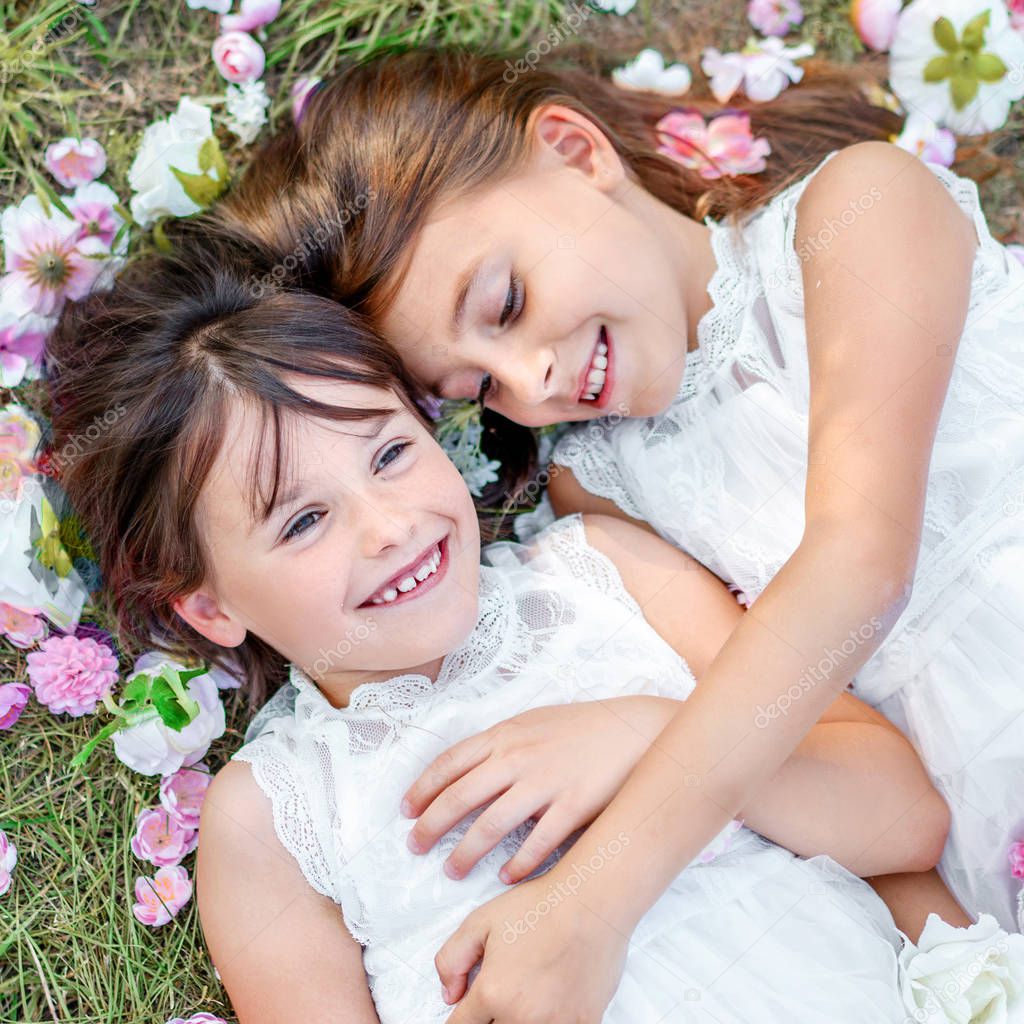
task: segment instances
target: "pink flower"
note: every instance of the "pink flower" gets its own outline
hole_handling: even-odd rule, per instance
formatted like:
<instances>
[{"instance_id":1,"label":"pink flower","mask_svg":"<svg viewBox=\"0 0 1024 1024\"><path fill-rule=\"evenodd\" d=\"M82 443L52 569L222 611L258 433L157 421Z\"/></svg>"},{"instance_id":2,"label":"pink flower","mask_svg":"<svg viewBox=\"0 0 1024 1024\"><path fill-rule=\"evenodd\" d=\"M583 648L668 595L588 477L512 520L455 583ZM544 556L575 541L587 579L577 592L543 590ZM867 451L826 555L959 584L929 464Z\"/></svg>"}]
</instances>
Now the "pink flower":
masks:
<instances>
[{"instance_id":1,"label":"pink flower","mask_svg":"<svg viewBox=\"0 0 1024 1024\"><path fill-rule=\"evenodd\" d=\"M673 110L663 117L656 126L661 144L658 151L690 169L699 170L701 177L707 179L761 172L766 166L765 158L771 151L768 141L751 135L749 114L743 113L724 113L705 124L703 117L695 111Z\"/></svg>"},{"instance_id":2,"label":"pink flower","mask_svg":"<svg viewBox=\"0 0 1024 1024\"><path fill-rule=\"evenodd\" d=\"M794 27L803 21L804 13L798 0L749 0L747 10L748 18L753 27L765 35L784 36Z\"/></svg>"},{"instance_id":3,"label":"pink flower","mask_svg":"<svg viewBox=\"0 0 1024 1024\"><path fill-rule=\"evenodd\" d=\"M28 671L38 700L49 708L52 713L68 712L74 718L93 712L104 694L109 693L117 677L117 660L110 648L91 639L72 636L52 636L41 644L40 649L27 655Z\"/></svg>"},{"instance_id":4,"label":"pink flower","mask_svg":"<svg viewBox=\"0 0 1024 1024\"><path fill-rule=\"evenodd\" d=\"M201 811L212 777L208 765L201 761L191 766L182 768L174 773L163 777L160 786L160 803L169 815L183 828L198 829Z\"/></svg>"},{"instance_id":5,"label":"pink flower","mask_svg":"<svg viewBox=\"0 0 1024 1024\"><path fill-rule=\"evenodd\" d=\"M99 239L90 238L80 239L81 224L55 209L45 212L37 196L29 195L19 205L6 208L0 218L5 254L6 275L3 280L4 303L17 314L36 313L46 317L58 313L66 298L79 299L88 294L103 265L103 260L89 257L104 253L105 248Z\"/></svg>"},{"instance_id":6,"label":"pink flower","mask_svg":"<svg viewBox=\"0 0 1024 1024\"><path fill-rule=\"evenodd\" d=\"M5 730L11 728L19 718L27 704L32 689L25 683L12 682L0 685L0 730Z\"/></svg>"},{"instance_id":7,"label":"pink flower","mask_svg":"<svg viewBox=\"0 0 1024 1024\"><path fill-rule=\"evenodd\" d=\"M926 161L937 163L948 168L954 162L956 151L956 139L953 133L947 129L940 128L926 115L914 110L906 119L902 132L898 137L892 137L892 141L898 146Z\"/></svg>"},{"instance_id":8,"label":"pink flower","mask_svg":"<svg viewBox=\"0 0 1024 1024\"><path fill-rule=\"evenodd\" d=\"M12 873L17 861L17 852L15 846L8 838L4 831L0 829L0 896L4 895L10 888L12 879Z\"/></svg>"},{"instance_id":9,"label":"pink flower","mask_svg":"<svg viewBox=\"0 0 1024 1024\"><path fill-rule=\"evenodd\" d=\"M214 1015L205 1011L201 1011L194 1014L187 1019L178 1017L173 1018L167 1021L166 1024L228 1024L223 1018Z\"/></svg>"},{"instance_id":10,"label":"pink flower","mask_svg":"<svg viewBox=\"0 0 1024 1024\"><path fill-rule=\"evenodd\" d=\"M106 154L101 144L94 139L88 138L80 140L68 137L47 147L44 160L45 166L61 185L67 188L73 188L91 182L101 175L106 167Z\"/></svg>"},{"instance_id":11,"label":"pink flower","mask_svg":"<svg viewBox=\"0 0 1024 1024\"><path fill-rule=\"evenodd\" d=\"M273 21L280 14L281 0L241 0L239 13L234 15L224 15L221 19L220 24L223 32L237 31L250 32L259 29Z\"/></svg>"},{"instance_id":12,"label":"pink flower","mask_svg":"<svg viewBox=\"0 0 1024 1024\"><path fill-rule=\"evenodd\" d=\"M177 865L159 868L153 877L143 876L137 877L135 883L135 894L136 902L131 909L139 923L152 927L158 927L167 923L188 903L192 893L192 884L184 867Z\"/></svg>"},{"instance_id":13,"label":"pink flower","mask_svg":"<svg viewBox=\"0 0 1024 1024\"><path fill-rule=\"evenodd\" d=\"M1020 879L1024 879L1024 841L1017 841L1010 845L1009 854L1009 858L1011 866L1011 875L1015 878Z\"/></svg>"},{"instance_id":14,"label":"pink flower","mask_svg":"<svg viewBox=\"0 0 1024 1024\"><path fill-rule=\"evenodd\" d=\"M850 17L861 41L871 49L881 52L888 50L893 39L903 0L853 0L850 10Z\"/></svg>"},{"instance_id":15,"label":"pink flower","mask_svg":"<svg viewBox=\"0 0 1024 1024\"><path fill-rule=\"evenodd\" d=\"M1024 0L1008 0L1007 6L1010 13L1010 22L1013 29L1024 32Z\"/></svg>"},{"instance_id":16,"label":"pink flower","mask_svg":"<svg viewBox=\"0 0 1024 1024\"><path fill-rule=\"evenodd\" d=\"M0 630L14 647L25 649L33 646L46 635L45 621L38 613L21 609L0 600Z\"/></svg>"},{"instance_id":17,"label":"pink flower","mask_svg":"<svg viewBox=\"0 0 1024 1024\"><path fill-rule=\"evenodd\" d=\"M292 116L295 124L299 123L309 100L322 82L321 78L316 76L299 78L292 86L290 92L292 99Z\"/></svg>"},{"instance_id":18,"label":"pink flower","mask_svg":"<svg viewBox=\"0 0 1024 1024\"><path fill-rule=\"evenodd\" d=\"M65 200L66 205L80 227L80 237L94 237L100 239L109 251L118 232L125 222L115 209L118 198L111 188L100 183L95 183L78 188L70 198Z\"/></svg>"},{"instance_id":19,"label":"pink flower","mask_svg":"<svg viewBox=\"0 0 1024 1024\"><path fill-rule=\"evenodd\" d=\"M184 827L161 807L144 809L138 815L135 834L130 841L132 852L139 858L148 861L158 867L166 867L178 864L182 858L194 850L198 842L198 834L195 829Z\"/></svg>"},{"instance_id":20,"label":"pink flower","mask_svg":"<svg viewBox=\"0 0 1024 1024\"><path fill-rule=\"evenodd\" d=\"M755 102L766 102L775 98L791 83L798 83L802 78L805 71L794 62L815 53L811 43L802 43L794 47L786 47L780 38L770 37L763 40L749 39L742 51L723 54L714 47L705 48L701 62L702 70L711 78L710 87L718 103L726 103L741 85L747 96Z\"/></svg>"},{"instance_id":21,"label":"pink flower","mask_svg":"<svg viewBox=\"0 0 1024 1024\"><path fill-rule=\"evenodd\" d=\"M265 65L265 55L262 47L253 37L243 31L231 31L218 36L212 47L213 59L220 74L227 80L235 84L240 84L254 81L262 75Z\"/></svg>"},{"instance_id":22,"label":"pink flower","mask_svg":"<svg viewBox=\"0 0 1024 1024\"><path fill-rule=\"evenodd\" d=\"M27 377L33 380L39 373L47 334L37 326L45 322L39 316L17 317L12 322L0 327L0 385L10 388L14 387Z\"/></svg>"}]
</instances>

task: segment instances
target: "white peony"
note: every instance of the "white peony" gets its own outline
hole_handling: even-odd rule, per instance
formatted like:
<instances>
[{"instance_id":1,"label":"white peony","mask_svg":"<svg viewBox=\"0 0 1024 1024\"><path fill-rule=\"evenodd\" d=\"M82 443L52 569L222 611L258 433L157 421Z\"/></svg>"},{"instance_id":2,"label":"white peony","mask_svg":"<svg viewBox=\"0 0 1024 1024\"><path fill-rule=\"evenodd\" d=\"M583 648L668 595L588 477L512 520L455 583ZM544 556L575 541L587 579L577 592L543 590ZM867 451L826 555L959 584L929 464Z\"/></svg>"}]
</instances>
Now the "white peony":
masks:
<instances>
[{"instance_id":1,"label":"white peony","mask_svg":"<svg viewBox=\"0 0 1024 1024\"><path fill-rule=\"evenodd\" d=\"M654 92L669 96L683 95L690 87L692 80L691 72L685 64L678 63L666 66L664 58L658 51L648 48L641 51L638 56L621 68L612 71L612 80L619 86L630 90Z\"/></svg>"},{"instance_id":2,"label":"white peony","mask_svg":"<svg viewBox=\"0 0 1024 1024\"><path fill-rule=\"evenodd\" d=\"M226 91L226 105L229 116L226 121L228 128L246 145L252 143L267 120L267 110L272 102L266 92L265 84L260 80L237 85L229 84Z\"/></svg>"},{"instance_id":3,"label":"white peony","mask_svg":"<svg viewBox=\"0 0 1024 1024\"><path fill-rule=\"evenodd\" d=\"M1003 0L914 0L901 12L890 50L889 80L893 91L908 110L915 111L964 136L996 130L1005 123L1012 102L1024 97L1024 37L1013 29Z\"/></svg>"},{"instance_id":4,"label":"white peony","mask_svg":"<svg viewBox=\"0 0 1024 1024\"><path fill-rule=\"evenodd\" d=\"M186 97L182 97L175 112L165 119L157 121L147 127L138 151L129 171L129 183L134 193L130 203L131 215L144 228L165 216L182 217L196 213L204 207L190 196L172 171L172 167L186 174L202 176L209 170L200 166L200 149L213 135L211 113L209 108ZM215 169L215 180L222 186L226 183Z\"/></svg>"},{"instance_id":5,"label":"white peony","mask_svg":"<svg viewBox=\"0 0 1024 1024\"><path fill-rule=\"evenodd\" d=\"M226 723L224 708L219 696L217 682L207 673L190 680L185 687L188 693L201 706L198 716L179 732L167 727L159 717L154 717L130 728L116 732L112 736L116 756L133 770L145 775L166 775L199 761L207 752L212 741L224 734ZM159 652L149 652L137 660L128 681L141 672L154 673L165 663L180 670L183 666Z\"/></svg>"},{"instance_id":6,"label":"white peony","mask_svg":"<svg viewBox=\"0 0 1024 1024\"><path fill-rule=\"evenodd\" d=\"M621 16L627 14L635 7L637 0L592 0L593 6L602 11L609 13L614 13Z\"/></svg>"},{"instance_id":7,"label":"white peony","mask_svg":"<svg viewBox=\"0 0 1024 1024\"><path fill-rule=\"evenodd\" d=\"M908 941L900 955L902 996L909 1020L915 1024L966 1024L983 1021L987 1024L1015 1024L1024 1018L1024 935L1006 933L990 915L982 914L977 923L965 928L957 928L930 913L917 946Z\"/></svg>"}]
</instances>

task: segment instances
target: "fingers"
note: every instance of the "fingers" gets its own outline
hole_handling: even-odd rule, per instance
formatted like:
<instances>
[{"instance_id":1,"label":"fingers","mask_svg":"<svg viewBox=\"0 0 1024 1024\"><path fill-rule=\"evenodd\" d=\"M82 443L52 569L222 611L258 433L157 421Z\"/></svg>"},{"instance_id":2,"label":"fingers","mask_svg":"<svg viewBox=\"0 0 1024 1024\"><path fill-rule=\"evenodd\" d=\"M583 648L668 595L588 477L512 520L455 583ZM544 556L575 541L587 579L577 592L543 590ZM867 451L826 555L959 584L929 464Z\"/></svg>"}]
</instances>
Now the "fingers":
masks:
<instances>
[{"instance_id":1,"label":"fingers","mask_svg":"<svg viewBox=\"0 0 1024 1024\"><path fill-rule=\"evenodd\" d=\"M413 852L426 852L447 832L470 813L502 795L515 780L509 762L490 759L450 785L437 797L423 813L409 834L408 843Z\"/></svg>"},{"instance_id":2,"label":"fingers","mask_svg":"<svg viewBox=\"0 0 1024 1024\"><path fill-rule=\"evenodd\" d=\"M509 833L544 807L545 797L537 793L536 789L523 785L515 785L496 800L480 814L445 862L445 872L450 878L461 879Z\"/></svg>"},{"instance_id":3,"label":"fingers","mask_svg":"<svg viewBox=\"0 0 1024 1024\"><path fill-rule=\"evenodd\" d=\"M431 762L404 795L401 806L402 813L409 817L417 817L444 789L489 757L491 736L488 730L454 744Z\"/></svg>"},{"instance_id":4,"label":"fingers","mask_svg":"<svg viewBox=\"0 0 1024 1024\"><path fill-rule=\"evenodd\" d=\"M442 987L442 993L446 1002L453 1003L461 999L466 991L468 975L477 962L483 957L488 928L486 921L472 913L441 948L435 957L435 965ZM465 1024L484 1019L474 1016L459 1018Z\"/></svg>"},{"instance_id":5,"label":"fingers","mask_svg":"<svg viewBox=\"0 0 1024 1024\"><path fill-rule=\"evenodd\" d=\"M499 873L501 880L507 884L515 884L530 874L543 863L546 858L579 827L586 823L571 816L557 805L552 805L540 819L514 856L504 865Z\"/></svg>"}]
</instances>

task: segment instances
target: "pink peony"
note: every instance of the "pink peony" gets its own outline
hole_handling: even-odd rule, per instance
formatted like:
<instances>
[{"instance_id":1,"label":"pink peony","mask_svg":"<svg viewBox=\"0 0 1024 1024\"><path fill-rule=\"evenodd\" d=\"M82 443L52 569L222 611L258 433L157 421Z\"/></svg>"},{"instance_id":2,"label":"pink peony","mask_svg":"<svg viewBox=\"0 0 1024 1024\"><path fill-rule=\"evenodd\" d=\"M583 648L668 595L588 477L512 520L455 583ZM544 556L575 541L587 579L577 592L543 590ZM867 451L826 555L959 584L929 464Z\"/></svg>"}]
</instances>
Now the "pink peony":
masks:
<instances>
[{"instance_id":1,"label":"pink peony","mask_svg":"<svg viewBox=\"0 0 1024 1024\"><path fill-rule=\"evenodd\" d=\"M148 861L157 867L174 866L195 849L198 842L198 833L192 828L185 828L163 808L146 808L138 815L135 834L130 843L132 851L138 858Z\"/></svg>"},{"instance_id":2,"label":"pink peony","mask_svg":"<svg viewBox=\"0 0 1024 1024\"><path fill-rule=\"evenodd\" d=\"M32 689L25 683L11 682L13 683L0 684L0 730L10 729L20 717L26 706Z\"/></svg>"},{"instance_id":3,"label":"pink peony","mask_svg":"<svg viewBox=\"0 0 1024 1024\"><path fill-rule=\"evenodd\" d=\"M213 43L212 50L213 59L220 74L228 81L235 84L241 84L254 81L262 75L265 65L265 55L261 46L252 36L240 31L231 31L218 36Z\"/></svg>"},{"instance_id":4,"label":"pink peony","mask_svg":"<svg viewBox=\"0 0 1024 1024\"><path fill-rule=\"evenodd\" d=\"M47 147L44 159L45 166L61 185L67 188L71 188L90 183L102 174L106 167L106 155L102 146L97 140L90 138L80 140L73 138L65 138Z\"/></svg>"},{"instance_id":5,"label":"pink peony","mask_svg":"<svg viewBox=\"0 0 1024 1024\"><path fill-rule=\"evenodd\" d=\"M1011 866L1011 875L1015 878L1020 879L1024 879L1024 841L1017 841L1010 845L1009 854L1009 858Z\"/></svg>"},{"instance_id":6,"label":"pink peony","mask_svg":"<svg viewBox=\"0 0 1024 1024\"><path fill-rule=\"evenodd\" d=\"M879 52L887 51L893 39L903 0L853 0L850 9L850 17L861 41L870 48Z\"/></svg>"},{"instance_id":7,"label":"pink peony","mask_svg":"<svg viewBox=\"0 0 1024 1024\"><path fill-rule=\"evenodd\" d=\"M234 15L228 14L221 17L220 25L223 32L237 31L250 32L260 29L274 20L279 15L281 7L281 0L241 0L239 13Z\"/></svg>"},{"instance_id":8,"label":"pink peony","mask_svg":"<svg viewBox=\"0 0 1024 1024\"><path fill-rule=\"evenodd\" d=\"M169 922L188 902L192 893L192 884L184 867L178 865L159 868L153 877L143 876L136 877L135 892L136 902L131 909L138 922L151 927L158 927Z\"/></svg>"},{"instance_id":9,"label":"pink peony","mask_svg":"<svg viewBox=\"0 0 1024 1024\"><path fill-rule=\"evenodd\" d=\"M163 777L160 784L160 803L166 811L181 827L189 829L198 829L201 811L212 777L208 765L201 761Z\"/></svg>"},{"instance_id":10,"label":"pink peony","mask_svg":"<svg viewBox=\"0 0 1024 1024\"><path fill-rule=\"evenodd\" d=\"M751 135L749 114L743 113L726 113L714 118L707 124L698 112L683 110L673 110L663 117L656 126L661 144L658 151L690 169L698 170L703 178L707 179L761 172L766 166L765 159L771 150L768 141Z\"/></svg>"},{"instance_id":11,"label":"pink peony","mask_svg":"<svg viewBox=\"0 0 1024 1024\"><path fill-rule=\"evenodd\" d=\"M110 648L91 639L72 636L52 636L41 644L39 650L27 654L28 671L37 699L53 713L66 712L75 718L93 712L104 694L109 693L117 677L117 660Z\"/></svg>"},{"instance_id":12,"label":"pink peony","mask_svg":"<svg viewBox=\"0 0 1024 1024\"><path fill-rule=\"evenodd\" d=\"M292 86L290 92L292 99L292 116L295 124L299 123L309 100L322 82L321 78L315 76L299 78Z\"/></svg>"},{"instance_id":13,"label":"pink peony","mask_svg":"<svg viewBox=\"0 0 1024 1024\"><path fill-rule=\"evenodd\" d=\"M747 10L748 18L753 27L766 36L784 36L794 27L803 21L804 13L798 0L749 0Z\"/></svg>"},{"instance_id":14,"label":"pink peony","mask_svg":"<svg viewBox=\"0 0 1024 1024\"><path fill-rule=\"evenodd\" d=\"M17 852L15 846L8 838L4 831L0 829L0 896L4 895L10 888L12 880L12 873L17 861Z\"/></svg>"},{"instance_id":15,"label":"pink peony","mask_svg":"<svg viewBox=\"0 0 1024 1024\"><path fill-rule=\"evenodd\" d=\"M173 1018L167 1021L166 1024L227 1024L227 1022L222 1018L205 1011L201 1011L194 1014L187 1019L178 1017Z\"/></svg>"}]
</instances>

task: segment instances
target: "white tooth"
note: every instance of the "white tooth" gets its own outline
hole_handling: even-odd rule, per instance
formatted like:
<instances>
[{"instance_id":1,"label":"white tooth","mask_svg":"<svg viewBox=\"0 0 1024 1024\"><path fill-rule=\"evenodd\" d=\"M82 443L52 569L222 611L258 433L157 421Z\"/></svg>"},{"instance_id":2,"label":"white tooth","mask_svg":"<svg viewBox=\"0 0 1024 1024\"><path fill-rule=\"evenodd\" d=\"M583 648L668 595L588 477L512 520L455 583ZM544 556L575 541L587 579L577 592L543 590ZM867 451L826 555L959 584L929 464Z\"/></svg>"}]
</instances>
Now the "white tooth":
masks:
<instances>
[{"instance_id":1,"label":"white tooth","mask_svg":"<svg viewBox=\"0 0 1024 1024\"><path fill-rule=\"evenodd\" d=\"M411 591L416 585L416 581L413 575L405 578L397 584L398 591L403 593Z\"/></svg>"},{"instance_id":2,"label":"white tooth","mask_svg":"<svg viewBox=\"0 0 1024 1024\"><path fill-rule=\"evenodd\" d=\"M421 582L426 579L432 570L430 562L426 562L415 572L415 577L417 581Z\"/></svg>"},{"instance_id":3,"label":"white tooth","mask_svg":"<svg viewBox=\"0 0 1024 1024\"><path fill-rule=\"evenodd\" d=\"M595 385L603 385L606 376L604 370L598 369L592 369L588 377L588 383Z\"/></svg>"},{"instance_id":4,"label":"white tooth","mask_svg":"<svg viewBox=\"0 0 1024 1024\"><path fill-rule=\"evenodd\" d=\"M606 356L598 355L593 359L592 367L594 368L603 370L607 368L608 360Z\"/></svg>"},{"instance_id":5,"label":"white tooth","mask_svg":"<svg viewBox=\"0 0 1024 1024\"><path fill-rule=\"evenodd\" d=\"M393 602L398 597L398 591L392 588L389 588L382 593L382 598L385 603Z\"/></svg>"},{"instance_id":6,"label":"white tooth","mask_svg":"<svg viewBox=\"0 0 1024 1024\"><path fill-rule=\"evenodd\" d=\"M597 351L599 355L607 355L608 347L604 342L599 342L597 346Z\"/></svg>"}]
</instances>

